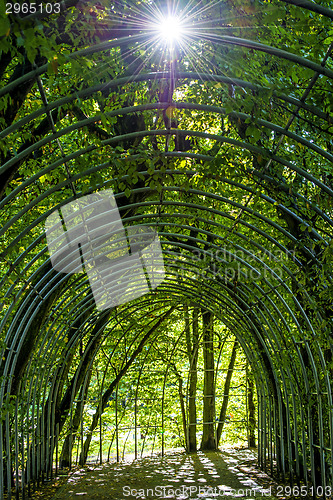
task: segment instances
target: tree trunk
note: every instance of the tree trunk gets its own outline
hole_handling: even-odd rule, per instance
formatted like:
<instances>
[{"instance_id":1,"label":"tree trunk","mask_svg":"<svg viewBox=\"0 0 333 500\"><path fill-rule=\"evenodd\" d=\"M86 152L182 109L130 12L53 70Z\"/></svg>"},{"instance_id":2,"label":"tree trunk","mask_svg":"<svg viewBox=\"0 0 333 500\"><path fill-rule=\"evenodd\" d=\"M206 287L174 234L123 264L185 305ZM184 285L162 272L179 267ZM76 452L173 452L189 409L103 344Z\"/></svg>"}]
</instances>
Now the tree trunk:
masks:
<instances>
[{"instance_id":1,"label":"tree trunk","mask_svg":"<svg viewBox=\"0 0 333 500\"><path fill-rule=\"evenodd\" d=\"M202 311L203 327L203 348L204 370L203 419L203 432L200 450L216 450L215 429L215 394L214 371L214 367L213 320L213 313L204 310Z\"/></svg>"},{"instance_id":2,"label":"tree trunk","mask_svg":"<svg viewBox=\"0 0 333 500\"><path fill-rule=\"evenodd\" d=\"M71 466L71 458L72 450L75 438L80 425L82 416L82 412L88 391L91 377L92 373L90 369L85 386L81 386L79 401L77 402L74 415L72 421L70 425L69 431L64 441L62 448L60 459L60 468L69 467Z\"/></svg>"},{"instance_id":3,"label":"tree trunk","mask_svg":"<svg viewBox=\"0 0 333 500\"><path fill-rule=\"evenodd\" d=\"M186 417L186 413L184 397L183 390L183 381L182 377L178 374L177 373L178 383L178 390L180 403L182 418L183 429L185 442L185 447L187 447L186 438L186 432L187 426Z\"/></svg>"},{"instance_id":4,"label":"tree trunk","mask_svg":"<svg viewBox=\"0 0 333 500\"><path fill-rule=\"evenodd\" d=\"M235 363L236 359L238 344L235 339L232 350L225 382L224 387L223 394L223 398L222 405L220 413L218 426L217 431L216 442L218 448L220 439L222 432L224 426L228 403L229 399L230 387L231 382Z\"/></svg>"},{"instance_id":5,"label":"tree trunk","mask_svg":"<svg viewBox=\"0 0 333 500\"><path fill-rule=\"evenodd\" d=\"M248 406L248 447L256 447L255 430L256 426L256 422L255 413L256 411L254 399L254 387L253 372L249 371L247 376L248 392L247 402Z\"/></svg>"}]
</instances>

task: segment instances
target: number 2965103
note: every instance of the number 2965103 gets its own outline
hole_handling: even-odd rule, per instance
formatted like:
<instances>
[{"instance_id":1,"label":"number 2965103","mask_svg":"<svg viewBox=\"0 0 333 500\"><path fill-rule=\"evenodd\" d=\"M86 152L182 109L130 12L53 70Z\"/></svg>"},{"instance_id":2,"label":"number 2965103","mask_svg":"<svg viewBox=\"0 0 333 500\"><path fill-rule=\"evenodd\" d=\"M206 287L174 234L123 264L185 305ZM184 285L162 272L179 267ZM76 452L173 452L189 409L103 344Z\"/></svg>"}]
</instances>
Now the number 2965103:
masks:
<instances>
[{"instance_id":1,"label":"number 2965103","mask_svg":"<svg viewBox=\"0 0 333 500\"><path fill-rule=\"evenodd\" d=\"M6 3L6 14L22 14L27 15L37 13L48 13L46 14L60 13L60 2L54 3L46 3L38 2L36 3Z\"/></svg>"}]
</instances>

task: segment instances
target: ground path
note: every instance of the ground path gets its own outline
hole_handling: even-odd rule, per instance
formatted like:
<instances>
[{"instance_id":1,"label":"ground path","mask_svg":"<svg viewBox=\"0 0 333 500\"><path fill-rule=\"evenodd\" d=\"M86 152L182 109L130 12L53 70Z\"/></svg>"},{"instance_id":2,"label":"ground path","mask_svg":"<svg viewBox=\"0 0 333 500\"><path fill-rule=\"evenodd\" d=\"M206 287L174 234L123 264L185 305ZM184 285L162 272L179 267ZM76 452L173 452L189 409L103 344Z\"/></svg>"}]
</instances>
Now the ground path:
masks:
<instances>
[{"instance_id":1,"label":"ground path","mask_svg":"<svg viewBox=\"0 0 333 500\"><path fill-rule=\"evenodd\" d=\"M274 483L264 474L255 469L248 452L235 451L229 452L210 452L187 455L183 453L167 453L164 457L158 456L149 457L130 462L110 463L83 468L76 471L70 475L65 483L60 486L56 492L46 496L42 494L37 497L55 500L65 500L73 498L86 498L90 500L110 499L115 500L151 499L204 500L210 500L240 498L273 499Z\"/></svg>"}]
</instances>

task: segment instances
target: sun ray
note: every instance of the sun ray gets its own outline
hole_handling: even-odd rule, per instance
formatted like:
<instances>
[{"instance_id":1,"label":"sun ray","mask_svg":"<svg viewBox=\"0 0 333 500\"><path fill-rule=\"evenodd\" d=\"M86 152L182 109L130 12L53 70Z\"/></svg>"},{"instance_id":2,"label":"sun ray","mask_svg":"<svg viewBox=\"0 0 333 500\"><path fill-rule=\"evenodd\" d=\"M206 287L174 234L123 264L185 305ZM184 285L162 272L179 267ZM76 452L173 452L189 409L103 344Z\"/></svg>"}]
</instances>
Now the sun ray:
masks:
<instances>
[{"instance_id":1,"label":"sun ray","mask_svg":"<svg viewBox=\"0 0 333 500\"><path fill-rule=\"evenodd\" d=\"M144 38L129 40L128 45L124 45L119 56L125 63L130 61L133 74L137 74L147 68L148 71L164 71L170 73L188 67L197 72L210 73L214 80L214 75L217 71L217 60L226 64L223 71L224 64L219 65L219 73L229 76L231 68L239 63L228 56L228 51L216 54L214 50L214 42L220 42L223 34L234 35L243 31L253 29L253 25L259 27L257 12L246 13L242 14L242 9L230 11L224 8L223 0L212 0L206 3L201 0L190 0L185 4L177 0L167 0L164 4L160 2L142 2L139 7L133 4L128 5L125 12L123 3L116 0L108 12L108 22L104 29L112 31L115 27L118 32L127 31L142 35ZM240 25L239 21L241 17L257 20L251 25ZM200 55L204 48L205 58ZM127 74L124 67L124 76Z\"/></svg>"}]
</instances>

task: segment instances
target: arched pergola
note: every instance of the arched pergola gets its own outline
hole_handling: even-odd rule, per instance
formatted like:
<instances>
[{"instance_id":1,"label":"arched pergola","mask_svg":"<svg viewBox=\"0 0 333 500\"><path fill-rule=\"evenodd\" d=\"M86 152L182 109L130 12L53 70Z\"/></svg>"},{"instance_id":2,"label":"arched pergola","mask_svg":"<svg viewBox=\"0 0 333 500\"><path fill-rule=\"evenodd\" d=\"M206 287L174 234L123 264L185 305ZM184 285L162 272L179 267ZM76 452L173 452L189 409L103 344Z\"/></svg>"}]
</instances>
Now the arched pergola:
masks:
<instances>
[{"instance_id":1,"label":"arched pergola","mask_svg":"<svg viewBox=\"0 0 333 500\"><path fill-rule=\"evenodd\" d=\"M259 466L279 476L281 480L302 481L315 492L332 486L333 449L331 260L332 208L332 23L333 13L326 1L286 0L258 3L198 2L198 8L179 6L191 21L191 30L176 51L168 50L147 32L145 23L153 7L148 3L127 2L123 13L117 2L108 11L104 5L90 12L95 26L81 16L89 11L75 9L76 2L65 2L58 17L29 14L24 21L9 15L10 27L3 37L0 140L2 164L0 168L1 214L1 391L0 454L4 463L0 475L0 498L11 498L10 483L16 486L17 495L26 493L32 483L52 475L53 462L58 463L58 441L63 426L73 421L77 403L77 432L82 450L88 451L79 398L89 386L93 367L105 339L121 324L137 313L145 328L128 348L128 357L141 354L137 390L147 354L142 348L158 339L159 329L183 303L211 312L235 335L253 370L258 398L258 444ZM124 226L149 225L159 234L167 276L154 292L135 301L104 311L97 311L86 274L64 274L51 268L44 227L46 217L72 200L112 187ZM101 413L120 382L121 370L103 397ZM32 45L30 31L43 33L40 50ZM53 58L53 36L58 36L59 55ZM75 44L81 25L88 31ZM48 36L50 40L50 59L45 58ZM317 37L318 45L303 46Z\"/></svg>"}]
</instances>

